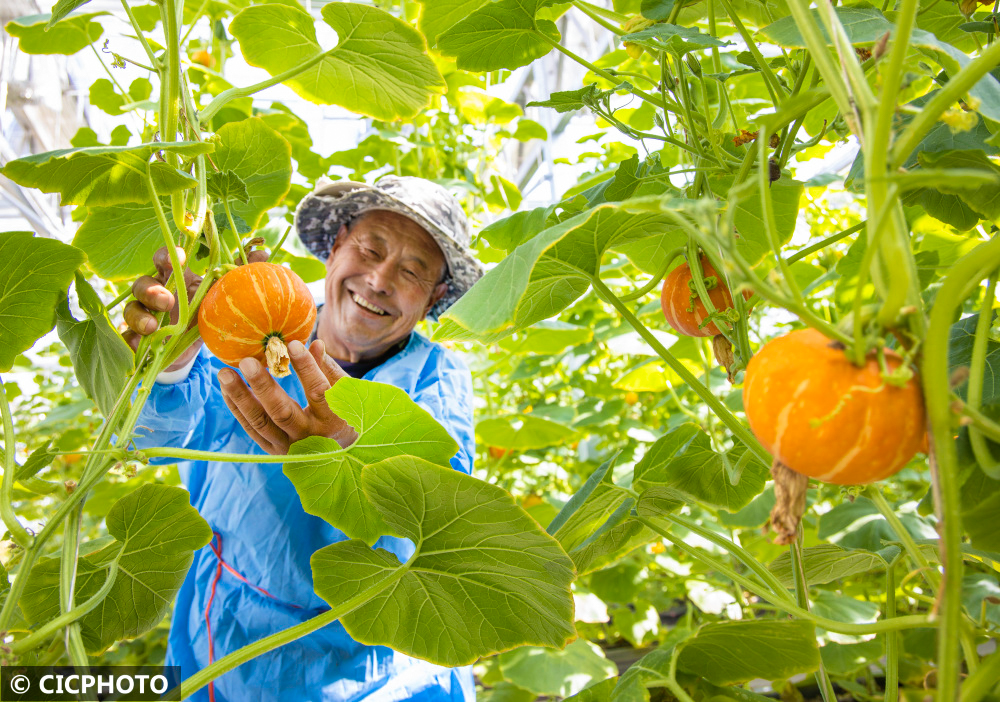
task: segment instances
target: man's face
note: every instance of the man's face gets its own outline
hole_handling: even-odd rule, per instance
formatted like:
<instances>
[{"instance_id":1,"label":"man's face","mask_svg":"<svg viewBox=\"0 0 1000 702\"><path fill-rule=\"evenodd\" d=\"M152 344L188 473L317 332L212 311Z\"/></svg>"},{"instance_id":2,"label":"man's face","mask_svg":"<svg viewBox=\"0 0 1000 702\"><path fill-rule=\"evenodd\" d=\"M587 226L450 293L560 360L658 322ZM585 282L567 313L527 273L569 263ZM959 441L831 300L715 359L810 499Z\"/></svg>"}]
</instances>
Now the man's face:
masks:
<instances>
[{"instance_id":1,"label":"man's face","mask_svg":"<svg viewBox=\"0 0 1000 702\"><path fill-rule=\"evenodd\" d=\"M327 261L325 312L331 335L340 347L341 360L356 360L376 357L410 334L416 323L423 319L431 308L447 292L447 284L441 282L445 268L445 258L438 245L423 228L405 216L390 211L376 210L367 213L356 221L349 232L342 227Z\"/></svg>"}]
</instances>

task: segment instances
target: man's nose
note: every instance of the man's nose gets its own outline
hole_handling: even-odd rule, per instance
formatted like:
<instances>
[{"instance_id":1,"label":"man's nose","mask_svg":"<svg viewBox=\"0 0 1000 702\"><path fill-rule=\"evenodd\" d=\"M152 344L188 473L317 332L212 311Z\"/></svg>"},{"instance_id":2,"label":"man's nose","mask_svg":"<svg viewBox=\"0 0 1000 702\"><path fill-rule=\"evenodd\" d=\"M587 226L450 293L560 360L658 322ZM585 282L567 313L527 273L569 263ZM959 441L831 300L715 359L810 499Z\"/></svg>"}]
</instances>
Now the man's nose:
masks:
<instances>
[{"instance_id":1,"label":"man's nose","mask_svg":"<svg viewBox=\"0 0 1000 702\"><path fill-rule=\"evenodd\" d=\"M365 279L373 291L386 295L391 294L394 288L395 274L395 267L390 260L384 260L371 265Z\"/></svg>"}]
</instances>

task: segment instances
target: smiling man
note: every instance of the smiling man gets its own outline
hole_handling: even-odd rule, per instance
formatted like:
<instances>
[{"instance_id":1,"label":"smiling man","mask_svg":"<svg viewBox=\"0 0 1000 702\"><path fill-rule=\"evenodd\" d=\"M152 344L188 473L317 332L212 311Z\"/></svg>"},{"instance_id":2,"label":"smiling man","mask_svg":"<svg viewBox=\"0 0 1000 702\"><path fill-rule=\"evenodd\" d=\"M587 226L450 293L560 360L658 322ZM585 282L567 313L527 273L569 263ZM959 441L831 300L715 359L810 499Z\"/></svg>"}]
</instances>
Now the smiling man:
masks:
<instances>
[{"instance_id":1,"label":"smiling man","mask_svg":"<svg viewBox=\"0 0 1000 702\"><path fill-rule=\"evenodd\" d=\"M310 344L289 343L293 375L275 380L259 362L244 358L237 374L197 344L157 379L138 423L151 431L135 440L138 446L167 445L236 454L256 453L285 454L292 443L308 436L325 436L347 447L358 435L325 404L324 391L346 375L398 386L439 421L460 444L452 467L470 473L474 452L471 375L457 356L415 332L413 326L426 317L436 318L481 276L481 268L469 251L468 223L459 203L441 187L423 179L386 176L372 186L349 182L325 183L302 201L295 216L299 237L326 264L325 293ZM211 545L197 553L178 595L170 631L166 664L181 666L184 678L243 646L316 616L329 608L313 591L309 558L314 551L347 537L323 520L306 513L290 481L277 463L188 462L179 467L193 504L215 531ZM353 640L337 622L230 671L189 699L217 702L251 700L464 702L475 698L471 668L447 669ZM165 249L154 258L160 275L139 279L132 288L136 298L126 309L127 339L134 347L140 335L155 331L155 311L169 310L176 321L174 297L162 286L171 270ZM385 536L375 544L404 560L413 554L411 541ZM189 291L201 280L185 271Z\"/></svg>"}]
</instances>

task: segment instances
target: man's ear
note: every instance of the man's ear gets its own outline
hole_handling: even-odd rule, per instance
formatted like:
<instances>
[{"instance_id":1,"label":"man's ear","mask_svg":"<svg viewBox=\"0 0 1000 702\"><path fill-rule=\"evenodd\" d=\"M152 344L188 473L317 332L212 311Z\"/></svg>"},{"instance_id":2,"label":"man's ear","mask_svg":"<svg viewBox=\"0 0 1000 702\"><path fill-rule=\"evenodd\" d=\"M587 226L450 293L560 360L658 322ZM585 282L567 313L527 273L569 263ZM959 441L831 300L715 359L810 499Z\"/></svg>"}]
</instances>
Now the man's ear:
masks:
<instances>
[{"instance_id":1,"label":"man's ear","mask_svg":"<svg viewBox=\"0 0 1000 702\"><path fill-rule=\"evenodd\" d=\"M341 247L347 238L348 232L346 224L342 224L339 229L333 245L330 252L328 254L325 264L328 270L332 264L335 254Z\"/></svg>"},{"instance_id":2,"label":"man's ear","mask_svg":"<svg viewBox=\"0 0 1000 702\"><path fill-rule=\"evenodd\" d=\"M442 282L436 286L432 294L421 319L424 319L437 302L447 293L449 286L447 282Z\"/></svg>"}]
</instances>

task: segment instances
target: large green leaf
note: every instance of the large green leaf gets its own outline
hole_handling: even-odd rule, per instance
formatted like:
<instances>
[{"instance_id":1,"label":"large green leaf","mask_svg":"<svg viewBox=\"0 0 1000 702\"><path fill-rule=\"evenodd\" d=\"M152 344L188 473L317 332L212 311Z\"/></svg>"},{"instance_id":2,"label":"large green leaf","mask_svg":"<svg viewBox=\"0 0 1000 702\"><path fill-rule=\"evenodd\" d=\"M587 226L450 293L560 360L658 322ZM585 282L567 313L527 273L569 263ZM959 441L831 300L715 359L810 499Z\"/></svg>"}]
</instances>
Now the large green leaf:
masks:
<instances>
[{"instance_id":1,"label":"large green leaf","mask_svg":"<svg viewBox=\"0 0 1000 702\"><path fill-rule=\"evenodd\" d=\"M416 30L383 10L355 3L336 2L323 5L322 17L337 33L340 40L336 47L324 52L317 39L312 17L303 11L283 4L258 5L246 8L233 19L230 27L248 63L264 69L275 76L310 62L314 65L284 82L300 96L318 104L337 104L350 110L382 120L413 117L429 104L432 95L443 88L444 83L436 67L427 55L424 40Z\"/></svg>"},{"instance_id":2,"label":"large green leaf","mask_svg":"<svg viewBox=\"0 0 1000 702\"><path fill-rule=\"evenodd\" d=\"M59 0L52 9L52 12L47 27L48 28L61 20L73 11L88 3L91 0Z\"/></svg>"},{"instance_id":3,"label":"large green leaf","mask_svg":"<svg viewBox=\"0 0 1000 702\"><path fill-rule=\"evenodd\" d=\"M818 537L848 549L860 549L876 552L883 548L885 542L896 542L898 538L890 525L880 514L872 501L864 497L858 497L852 502L843 502L819 517ZM900 520L912 537L916 539L937 538L937 531L927 522L916 514L908 513L899 515Z\"/></svg>"},{"instance_id":4,"label":"large green leaf","mask_svg":"<svg viewBox=\"0 0 1000 702\"><path fill-rule=\"evenodd\" d=\"M836 7L835 12L851 44L870 44L876 42L888 31L892 30L893 26L880 11L873 7ZM805 48L805 43L792 16L786 16L761 29L759 33L778 45L788 48ZM823 39L829 45L833 45L817 9L810 10L814 20L819 27Z\"/></svg>"},{"instance_id":5,"label":"large green leaf","mask_svg":"<svg viewBox=\"0 0 1000 702\"><path fill-rule=\"evenodd\" d=\"M560 35L556 25L550 20L537 19L536 14L540 8L553 4L554 0L502 0L487 3L438 36L437 41L439 48L444 55L456 58L456 64L460 69L472 71L488 71L517 68L528 64L552 50L554 42L559 42Z\"/></svg>"},{"instance_id":6,"label":"large green leaf","mask_svg":"<svg viewBox=\"0 0 1000 702\"><path fill-rule=\"evenodd\" d=\"M919 164L925 168L956 169L968 169L992 176L992 183L971 183L966 178L947 178L939 180L934 187L941 192L956 195L972 210L985 219L994 220L1000 218L1000 167L993 163L980 148L976 150L921 152L918 156Z\"/></svg>"},{"instance_id":7,"label":"large green leaf","mask_svg":"<svg viewBox=\"0 0 1000 702\"><path fill-rule=\"evenodd\" d=\"M284 464L283 471L295 487L307 512L322 518L351 537L372 544L381 536L393 533L376 508L366 497L362 489L362 469L366 466L395 456L408 455L445 465L459 448L443 427L425 410L413 402L403 390L386 384L344 377L326 392L326 399L332 410L359 433L359 437L349 448L342 451L336 441L322 437L310 437L292 444L288 454L307 454L340 451L336 457Z\"/></svg>"},{"instance_id":8,"label":"large green leaf","mask_svg":"<svg viewBox=\"0 0 1000 702\"><path fill-rule=\"evenodd\" d=\"M717 685L743 683L756 678L771 680L786 679L796 674L812 672L819 667L820 657L813 624L808 621L781 621L749 620L715 623L702 626L695 635L683 642L677 664L679 669L698 675Z\"/></svg>"},{"instance_id":9,"label":"large green leaf","mask_svg":"<svg viewBox=\"0 0 1000 702\"><path fill-rule=\"evenodd\" d=\"M561 444L571 440L577 436L577 432L561 424L536 416L518 414L484 419L476 424L476 438L486 445L522 451L523 450L538 449Z\"/></svg>"},{"instance_id":10,"label":"large green leaf","mask_svg":"<svg viewBox=\"0 0 1000 702\"><path fill-rule=\"evenodd\" d=\"M34 236L32 232L7 232L0 234L0 339L0 372L10 371L17 355L30 348L38 338L50 331L55 323L56 306L73 278L74 271L85 261L84 252L55 240Z\"/></svg>"},{"instance_id":11,"label":"large green leaf","mask_svg":"<svg viewBox=\"0 0 1000 702\"><path fill-rule=\"evenodd\" d=\"M979 315L973 314L960 319L951 326L949 335L948 358L949 374L961 367L968 367L971 363L972 354ZM1000 342L987 338L981 402L983 406L989 406L1000 402ZM968 383L966 379L954 389L964 400L967 396Z\"/></svg>"},{"instance_id":12,"label":"large green leaf","mask_svg":"<svg viewBox=\"0 0 1000 702\"><path fill-rule=\"evenodd\" d=\"M107 529L115 539L114 543L79 559L75 602L82 603L95 594L104 583L108 565L116 559L119 565L116 578L106 598L80 620L83 639L88 651L100 652L119 639L137 637L153 628L169 610L192 561L194 551L208 544L212 537L212 529L191 504L188 492L180 488L147 483L117 501L106 516ZM32 570L21 603L29 621L39 624L59 614L60 558L42 559Z\"/></svg>"},{"instance_id":13,"label":"large green leaf","mask_svg":"<svg viewBox=\"0 0 1000 702\"><path fill-rule=\"evenodd\" d=\"M499 342L499 346L512 354L534 353L540 355L549 355L556 354L571 346L577 346L590 341L593 336L593 330L587 327L575 325L556 320L540 322L531 328Z\"/></svg>"},{"instance_id":14,"label":"large green leaf","mask_svg":"<svg viewBox=\"0 0 1000 702\"><path fill-rule=\"evenodd\" d=\"M257 117L225 124L212 139L215 146L212 162L222 174L233 174L245 187L246 201L238 198L230 202L230 209L233 215L242 218L252 229L256 229L266 211L282 202L290 187L292 169L290 145L284 138ZM215 210L220 213L223 209L218 205Z\"/></svg>"},{"instance_id":15,"label":"large green leaf","mask_svg":"<svg viewBox=\"0 0 1000 702\"><path fill-rule=\"evenodd\" d=\"M685 53L710 47L719 47L731 43L722 41L693 27L685 27L667 23L658 23L641 31L621 36L622 40L642 46L656 52L664 51Z\"/></svg>"},{"instance_id":16,"label":"large green leaf","mask_svg":"<svg viewBox=\"0 0 1000 702\"><path fill-rule=\"evenodd\" d=\"M438 36L486 4L490 0L419 0L421 5L420 16L418 26L431 45L435 44Z\"/></svg>"},{"instance_id":17,"label":"large green leaf","mask_svg":"<svg viewBox=\"0 0 1000 702\"><path fill-rule=\"evenodd\" d=\"M103 208L92 208L74 237L73 244L86 252L89 265L98 275L108 280L128 280L148 272L152 267L152 258L156 250L166 245L154 207L150 204L141 205L126 204ZM170 216L166 219L175 242L182 239ZM170 204L164 199L161 204L167 212Z\"/></svg>"},{"instance_id":18,"label":"large green leaf","mask_svg":"<svg viewBox=\"0 0 1000 702\"><path fill-rule=\"evenodd\" d=\"M148 162L153 153L159 150L168 150L188 156L212 151L212 145L203 142L150 143L134 146L105 146L58 150L32 155L11 161L4 166L1 173L20 185L35 188L47 193L61 193L61 205L107 206L128 203L147 203L151 202L147 183L147 174L151 176L157 192L161 196L193 188L197 182L193 177L160 161Z\"/></svg>"},{"instance_id":19,"label":"large green leaf","mask_svg":"<svg viewBox=\"0 0 1000 702\"><path fill-rule=\"evenodd\" d=\"M509 681L538 695L566 697L575 694L585 688L617 675L617 667L605 657L600 647L581 637L562 650L553 650L548 648L525 646L500 654L498 661L505 680Z\"/></svg>"},{"instance_id":20,"label":"large green leaf","mask_svg":"<svg viewBox=\"0 0 1000 702\"><path fill-rule=\"evenodd\" d=\"M116 401L134 368L134 354L110 321L103 303L90 285L78 271L75 280L78 300L88 319L78 321L73 317L65 296L57 309L57 330L60 338L69 350L77 379L89 397L94 400L98 408L106 418L111 416Z\"/></svg>"},{"instance_id":21,"label":"large green leaf","mask_svg":"<svg viewBox=\"0 0 1000 702\"><path fill-rule=\"evenodd\" d=\"M641 492L653 486L665 486L682 492L710 505L734 512L749 504L752 499L763 491L768 475L768 468L752 458L747 459L743 449L734 449L725 457L713 450L709 436L696 425L685 422L658 439L635 467L634 487Z\"/></svg>"},{"instance_id":22,"label":"large green leaf","mask_svg":"<svg viewBox=\"0 0 1000 702\"><path fill-rule=\"evenodd\" d=\"M441 324L435 332L434 339L476 339L486 342L499 340L518 330L555 315L583 294L598 274L603 253L610 247L659 235L671 222L665 214L629 210L630 203L606 203L550 227L518 247L486 275L441 317Z\"/></svg>"},{"instance_id":23,"label":"large green leaf","mask_svg":"<svg viewBox=\"0 0 1000 702\"><path fill-rule=\"evenodd\" d=\"M833 544L823 544L803 549L803 571L807 582L811 585L817 585L833 582L843 578L885 568L885 560L879 555L862 551L848 551ZM795 584L790 554L786 551L767 566L786 587L793 588ZM890 561L893 554L898 552L898 548L892 547L893 551L886 553Z\"/></svg>"},{"instance_id":24,"label":"large green leaf","mask_svg":"<svg viewBox=\"0 0 1000 702\"><path fill-rule=\"evenodd\" d=\"M734 215L734 221L739 237L736 241L736 249L750 265L755 265L771 254L772 246L765 227L758 180L738 201ZM804 183L786 178L782 178L769 185L773 207L777 238L780 245L787 244L793 234L799 210L799 203L804 190ZM733 176L712 179L712 189L719 194L728 194L732 186Z\"/></svg>"},{"instance_id":25,"label":"large green leaf","mask_svg":"<svg viewBox=\"0 0 1000 702\"><path fill-rule=\"evenodd\" d=\"M10 21L4 27L7 33L19 40L18 47L22 52L29 54L52 54L71 55L98 40L103 32L102 26L94 21L95 17L110 14L106 12L98 12L69 16L49 26L53 15L43 14L20 17Z\"/></svg>"},{"instance_id":26,"label":"large green leaf","mask_svg":"<svg viewBox=\"0 0 1000 702\"><path fill-rule=\"evenodd\" d=\"M385 550L372 550L359 540L345 541L320 549L311 558L316 593L334 607L393 580L340 620L356 641L371 645L387 645L399 651L446 666L467 665L478 658L526 644L562 648L575 634L570 584L575 577L572 564L559 545L500 488L448 468L400 455L364 469L361 480L365 495L393 531L414 541L415 553L404 565Z\"/></svg>"}]
</instances>

